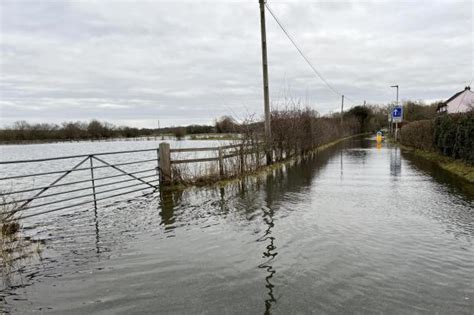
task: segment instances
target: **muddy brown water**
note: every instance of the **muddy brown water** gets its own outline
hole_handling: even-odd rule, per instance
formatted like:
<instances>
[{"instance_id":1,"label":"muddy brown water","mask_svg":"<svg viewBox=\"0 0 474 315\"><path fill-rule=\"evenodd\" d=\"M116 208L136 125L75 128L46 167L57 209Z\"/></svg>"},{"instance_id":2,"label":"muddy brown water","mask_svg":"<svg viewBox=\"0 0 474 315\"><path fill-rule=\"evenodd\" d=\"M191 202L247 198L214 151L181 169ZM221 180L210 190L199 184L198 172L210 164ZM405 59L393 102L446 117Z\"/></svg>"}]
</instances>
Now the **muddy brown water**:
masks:
<instances>
[{"instance_id":1,"label":"muddy brown water","mask_svg":"<svg viewBox=\"0 0 474 315\"><path fill-rule=\"evenodd\" d=\"M36 218L25 226L25 233L44 242L41 258L34 257L11 276L10 286L2 287L3 310L14 313L96 314L121 313L248 314L335 313L409 313L474 314L474 186L419 158L387 144L377 147L374 139L354 139L322 152L317 157L274 171L268 175L218 187L189 189L181 192L154 194L94 209L82 208L71 212Z\"/></svg>"}]
</instances>

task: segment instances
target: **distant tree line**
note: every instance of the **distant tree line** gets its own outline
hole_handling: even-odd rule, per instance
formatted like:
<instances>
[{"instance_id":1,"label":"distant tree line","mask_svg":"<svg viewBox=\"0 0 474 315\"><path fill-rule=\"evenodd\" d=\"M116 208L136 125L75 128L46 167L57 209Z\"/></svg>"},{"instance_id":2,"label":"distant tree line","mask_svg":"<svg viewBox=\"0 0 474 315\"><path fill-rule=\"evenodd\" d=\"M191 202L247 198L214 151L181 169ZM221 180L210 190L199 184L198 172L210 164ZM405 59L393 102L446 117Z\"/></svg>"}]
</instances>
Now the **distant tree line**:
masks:
<instances>
[{"instance_id":1,"label":"distant tree line","mask_svg":"<svg viewBox=\"0 0 474 315\"><path fill-rule=\"evenodd\" d=\"M160 128L139 128L120 126L94 119L88 122L72 121L59 124L37 123L29 123L25 121L18 121L7 127L0 129L0 141L7 142L36 141L79 140L114 138L129 138L145 136L156 136L166 134L172 134L181 139L186 135L213 133L244 133L251 129L263 127L263 123L259 121L249 120L240 124L230 116L224 116L217 119L214 125L195 125ZM387 116L390 112L391 105L382 106L370 105L366 106L356 106L343 113L343 121L356 119L361 131L366 132L381 129L387 127ZM437 104L427 105L421 102L406 101L404 105L404 121L408 122L420 120L435 119ZM288 111L288 107L283 111L275 110L271 117L283 121L296 113ZM340 120L340 112L326 117L331 118L335 121ZM303 116L308 117L309 112L305 112ZM318 115L314 111L310 116Z\"/></svg>"},{"instance_id":2,"label":"distant tree line","mask_svg":"<svg viewBox=\"0 0 474 315\"><path fill-rule=\"evenodd\" d=\"M157 129L147 128L138 128L123 126L117 126L107 122L102 122L95 119L88 122L74 121L76 122L64 122L60 124L38 123L29 123L25 121L18 121L7 127L0 129L0 141L7 142L38 141L75 140L84 140L114 138L128 138L146 136L157 136L163 134L174 134L178 132L185 134L194 134L215 132L215 127L208 125L192 125L184 127L170 127Z\"/></svg>"}]
</instances>

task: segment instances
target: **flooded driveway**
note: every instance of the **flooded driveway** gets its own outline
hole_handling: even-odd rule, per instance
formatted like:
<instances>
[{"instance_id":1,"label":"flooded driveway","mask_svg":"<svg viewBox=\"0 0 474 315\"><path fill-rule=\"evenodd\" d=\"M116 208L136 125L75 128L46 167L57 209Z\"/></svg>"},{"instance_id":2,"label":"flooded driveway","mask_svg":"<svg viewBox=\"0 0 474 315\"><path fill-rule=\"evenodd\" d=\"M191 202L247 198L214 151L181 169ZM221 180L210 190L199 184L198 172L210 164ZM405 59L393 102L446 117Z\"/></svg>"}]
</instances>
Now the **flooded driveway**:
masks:
<instances>
[{"instance_id":1,"label":"flooded driveway","mask_svg":"<svg viewBox=\"0 0 474 315\"><path fill-rule=\"evenodd\" d=\"M470 314L474 313L474 186L452 176L433 165L385 144L379 147L369 138L348 141L320 153L317 157L277 170L267 176L255 177L222 187L188 189L182 192L156 194L100 208L96 211L92 208L45 218L37 217L35 222L25 226L25 233L44 242L41 254L8 276L9 287L2 288L3 308L14 313L123 313L251 314L328 313L412 313Z\"/></svg>"}]
</instances>

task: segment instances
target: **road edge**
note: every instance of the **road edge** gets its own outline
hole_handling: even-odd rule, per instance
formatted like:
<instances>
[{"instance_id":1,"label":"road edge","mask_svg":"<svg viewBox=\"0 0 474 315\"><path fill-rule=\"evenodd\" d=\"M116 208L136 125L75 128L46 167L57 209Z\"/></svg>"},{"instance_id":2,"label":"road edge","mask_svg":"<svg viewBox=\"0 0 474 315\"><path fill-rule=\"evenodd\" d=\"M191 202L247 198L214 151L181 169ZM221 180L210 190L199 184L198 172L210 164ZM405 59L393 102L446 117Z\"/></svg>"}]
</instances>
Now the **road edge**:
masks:
<instances>
[{"instance_id":1,"label":"road edge","mask_svg":"<svg viewBox=\"0 0 474 315\"><path fill-rule=\"evenodd\" d=\"M427 151L404 145L398 143L399 146L404 150L414 154L427 160L436 163L439 167L468 181L469 183L474 184L474 166L471 165L463 161L447 157L440 154L436 152L431 151Z\"/></svg>"}]
</instances>

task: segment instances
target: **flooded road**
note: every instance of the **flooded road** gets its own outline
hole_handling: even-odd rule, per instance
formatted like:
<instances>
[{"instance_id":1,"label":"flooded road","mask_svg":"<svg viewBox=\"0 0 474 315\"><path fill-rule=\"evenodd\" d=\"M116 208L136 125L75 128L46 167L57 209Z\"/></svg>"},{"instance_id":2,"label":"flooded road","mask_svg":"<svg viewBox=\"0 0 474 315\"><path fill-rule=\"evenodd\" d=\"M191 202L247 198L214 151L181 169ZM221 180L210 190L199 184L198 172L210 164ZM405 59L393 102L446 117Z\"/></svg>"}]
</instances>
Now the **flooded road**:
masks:
<instances>
[{"instance_id":1,"label":"flooded road","mask_svg":"<svg viewBox=\"0 0 474 315\"><path fill-rule=\"evenodd\" d=\"M96 213L92 208L45 218L37 217L35 223L25 227L25 234L44 240L42 254L9 276L10 287L2 290L4 309L13 313L163 313L258 314L323 313L407 313L473 314L474 310L474 187L426 162L385 144L380 147L371 139L355 139L321 152L317 157L277 170L267 176L255 177L223 187L189 189L183 192L157 194L101 208Z\"/></svg>"}]
</instances>

